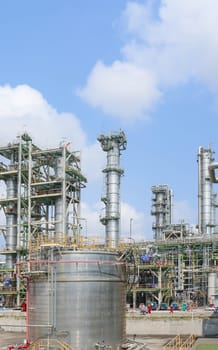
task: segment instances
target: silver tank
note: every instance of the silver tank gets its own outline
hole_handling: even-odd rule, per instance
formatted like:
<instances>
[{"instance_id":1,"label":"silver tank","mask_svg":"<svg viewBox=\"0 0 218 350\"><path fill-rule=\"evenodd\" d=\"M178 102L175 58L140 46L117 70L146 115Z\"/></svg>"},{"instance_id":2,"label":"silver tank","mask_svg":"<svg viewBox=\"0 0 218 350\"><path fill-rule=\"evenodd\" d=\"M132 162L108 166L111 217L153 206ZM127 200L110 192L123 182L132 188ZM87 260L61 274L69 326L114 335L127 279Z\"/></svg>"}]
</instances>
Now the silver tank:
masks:
<instances>
[{"instance_id":1,"label":"silver tank","mask_svg":"<svg viewBox=\"0 0 218 350\"><path fill-rule=\"evenodd\" d=\"M29 329L31 341L45 337L60 338L70 344L77 350L88 350L95 349L96 344L101 344L110 345L113 350L121 349L121 345L125 339L125 313L126 279L125 266L118 261L117 254L113 252L95 251L63 251L60 256L56 255L55 259L61 258L58 262L52 263L48 263L48 273L42 271L46 271L46 265L40 267L40 271L31 274L30 282L29 305Z\"/></svg>"}]
</instances>

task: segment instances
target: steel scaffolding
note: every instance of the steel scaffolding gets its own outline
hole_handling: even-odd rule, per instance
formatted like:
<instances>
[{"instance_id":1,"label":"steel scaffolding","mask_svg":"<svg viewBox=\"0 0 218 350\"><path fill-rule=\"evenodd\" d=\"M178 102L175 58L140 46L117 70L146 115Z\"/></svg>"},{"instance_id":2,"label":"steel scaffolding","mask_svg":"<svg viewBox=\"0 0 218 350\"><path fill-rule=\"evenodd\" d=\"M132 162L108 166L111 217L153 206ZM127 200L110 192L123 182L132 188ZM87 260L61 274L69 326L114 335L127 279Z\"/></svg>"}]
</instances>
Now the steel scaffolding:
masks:
<instances>
[{"instance_id":1,"label":"steel scaffolding","mask_svg":"<svg viewBox=\"0 0 218 350\"><path fill-rule=\"evenodd\" d=\"M5 215L5 224L1 228L5 238L5 248L1 253L6 255L6 262L5 267L8 271L4 278L13 279L13 274L9 271L18 263L26 258L27 254L35 254L41 246L51 244L66 246L79 245L81 221L80 212L80 193L86 182L86 178L82 175L80 167L80 153L70 151L65 143L56 148L52 149L41 149L33 143L31 137L26 133L18 137L16 143L10 143L6 146L0 148L0 180L6 191L0 199L0 206ZM17 292L18 298L17 303L20 304L20 281L18 277L17 282Z\"/></svg>"}]
</instances>

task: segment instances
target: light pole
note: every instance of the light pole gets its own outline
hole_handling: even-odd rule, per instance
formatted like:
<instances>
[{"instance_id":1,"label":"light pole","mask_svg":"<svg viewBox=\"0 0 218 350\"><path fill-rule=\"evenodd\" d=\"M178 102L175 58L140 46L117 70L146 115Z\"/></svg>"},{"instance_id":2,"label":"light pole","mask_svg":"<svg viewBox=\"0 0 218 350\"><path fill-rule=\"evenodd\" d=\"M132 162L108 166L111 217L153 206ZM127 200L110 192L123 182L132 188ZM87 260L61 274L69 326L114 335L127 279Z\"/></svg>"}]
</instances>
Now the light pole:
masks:
<instances>
[{"instance_id":1,"label":"light pole","mask_svg":"<svg viewBox=\"0 0 218 350\"><path fill-rule=\"evenodd\" d=\"M81 222L83 220L85 223L85 235L87 238L87 219L85 218L80 218Z\"/></svg>"},{"instance_id":2,"label":"light pole","mask_svg":"<svg viewBox=\"0 0 218 350\"><path fill-rule=\"evenodd\" d=\"M129 235L130 242L131 244L132 234L132 226L133 218L130 218L130 222Z\"/></svg>"},{"instance_id":3,"label":"light pole","mask_svg":"<svg viewBox=\"0 0 218 350\"><path fill-rule=\"evenodd\" d=\"M85 223L85 234L86 236L85 237L87 241L87 219L85 218L81 218L80 216L79 221L79 229L78 233L77 242L78 246L80 246L81 235L81 231L83 228L81 224L82 219Z\"/></svg>"}]
</instances>

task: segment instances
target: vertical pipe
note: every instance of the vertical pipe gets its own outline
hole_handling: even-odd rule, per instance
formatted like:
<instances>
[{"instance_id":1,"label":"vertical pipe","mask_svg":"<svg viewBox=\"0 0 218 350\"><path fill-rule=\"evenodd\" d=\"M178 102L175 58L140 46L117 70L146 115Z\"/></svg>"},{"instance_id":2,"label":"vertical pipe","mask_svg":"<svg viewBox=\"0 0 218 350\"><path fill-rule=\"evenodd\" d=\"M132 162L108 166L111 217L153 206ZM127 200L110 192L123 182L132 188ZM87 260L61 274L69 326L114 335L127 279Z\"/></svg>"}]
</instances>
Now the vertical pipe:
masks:
<instances>
[{"instance_id":1,"label":"vertical pipe","mask_svg":"<svg viewBox=\"0 0 218 350\"><path fill-rule=\"evenodd\" d=\"M22 159L22 140L20 135L19 139L19 143L18 158L18 175L17 194L17 245L19 249L22 245L21 240L21 181Z\"/></svg>"},{"instance_id":2,"label":"vertical pipe","mask_svg":"<svg viewBox=\"0 0 218 350\"><path fill-rule=\"evenodd\" d=\"M173 223L173 205L174 205L173 201L174 193L173 195L173 191L171 188L169 191L169 207L170 205L169 212L169 221L168 219L169 224Z\"/></svg>"},{"instance_id":3,"label":"vertical pipe","mask_svg":"<svg viewBox=\"0 0 218 350\"><path fill-rule=\"evenodd\" d=\"M201 211L202 205L202 176L202 170L201 172L202 166L201 161L203 148L201 147L199 147L198 152L198 156L197 160L198 164L198 230L201 235L202 233L202 209Z\"/></svg>"},{"instance_id":4,"label":"vertical pipe","mask_svg":"<svg viewBox=\"0 0 218 350\"><path fill-rule=\"evenodd\" d=\"M23 240L21 244L21 182L22 176L21 178L22 164L22 139L20 135L19 139L18 158L18 169L17 188L17 249L17 254L16 258L18 264L20 261L20 249L23 244ZM17 306L21 305L20 304L20 277L16 275L16 280L17 300Z\"/></svg>"},{"instance_id":5,"label":"vertical pipe","mask_svg":"<svg viewBox=\"0 0 218 350\"><path fill-rule=\"evenodd\" d=\"M28 233L27 237L28 241L27 243L30 248L31 240L31 188L32 170L32 145L31 141L28 141L28 147L29 145L28 153L29 151L28 158L28 194Z\"/></svg>"},{"instance_id":6,"label":"vertical pipe","mask_svg":"<svg viewBox=\"0 0 218 350\"><path fill-rule=\"evenodd\" d=\"M213 193L212 196L211 214L212 231L212 234L216 233L216 210L217 204L216 200L217 194L215 193Z\"/></svg>"},{"instance_id":7,"label":"vertical pipe","mask_svg":"<svg viewBox=\"0 0 218 350\"><path fill-rule=\"evenodd\" d=\"M63 196L60 196L55 202L55 240L60 241L61 241L61 237L63 233ZM56 177L62 180L63 180L64 175L63 172L63 161L64 161L63 157L59 157L58 159L57 157L56 167L55 169ZM63 193L63 184L62 186L62 195Z\"/></svg>"},{"instance_id":8,"label":"vertical pipe","mask_svg":"<svg viewBox=\"0 0 218 350\"><path fill-rule=\"evenodd\" d=\"M62 216L62 236L66 237L67 232L66 227L66 221L67 223L66 217L67 213L66 212L66 148L64 144L62 151L63 164L62 165L63 167L62 172L63 176L62 181Z\"/></svg>"},{"instance_id":9,"label":"vertical pipe","mask_svg":"<svg viewBox=\"0 0 218 350\"><path fill-rule=\"evenodd\" d=\"M29 314L30 310L29 303L30 305L29 294L29 278L27 278L26 281L26 343L29 344L30 344L30 331L29 318L30 320Z\"/></svg>"},{"instance_id":10,"label":"vertical pipe","mask_svg":"<svg viewBox=\"0 0 218 350\"><path fill-rule=\"evenodd\" d=\"M181 260L182 262L181 246L178 246L178 278L177 276L178 280L177 290L178 288L178 290L182 290L183 289L182 282L182 265Z\"/></svg>"}]
</instances>

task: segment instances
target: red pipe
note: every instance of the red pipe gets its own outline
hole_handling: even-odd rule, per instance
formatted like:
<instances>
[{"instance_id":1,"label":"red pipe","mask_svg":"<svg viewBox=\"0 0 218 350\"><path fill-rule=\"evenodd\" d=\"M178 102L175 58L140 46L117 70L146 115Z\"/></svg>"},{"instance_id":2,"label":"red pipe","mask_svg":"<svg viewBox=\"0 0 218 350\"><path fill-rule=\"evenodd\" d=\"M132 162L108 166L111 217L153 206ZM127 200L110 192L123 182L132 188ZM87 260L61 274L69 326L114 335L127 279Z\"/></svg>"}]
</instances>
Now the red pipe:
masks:
<instances>
[{"instance_id":1,"label":"red pipe","mask_svg":"<svg viewBox=\"0 0 218 350\"><path fill-rule=\"evenodd\" d=\"M120 262L96 260L78 260L74 259L72 260L33 260L25 261L17 263L17 265L25 264L30 263L28 264L46 263L54 264L59 263L96 263L104 265L123 265L127 264L124 262Z\"/></svg>"}]
</instances>

